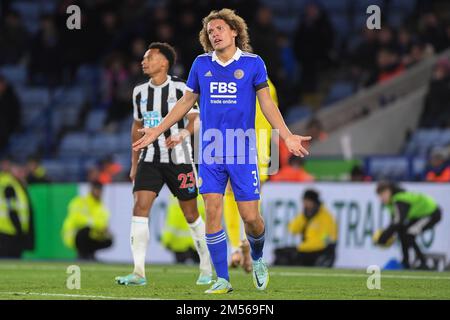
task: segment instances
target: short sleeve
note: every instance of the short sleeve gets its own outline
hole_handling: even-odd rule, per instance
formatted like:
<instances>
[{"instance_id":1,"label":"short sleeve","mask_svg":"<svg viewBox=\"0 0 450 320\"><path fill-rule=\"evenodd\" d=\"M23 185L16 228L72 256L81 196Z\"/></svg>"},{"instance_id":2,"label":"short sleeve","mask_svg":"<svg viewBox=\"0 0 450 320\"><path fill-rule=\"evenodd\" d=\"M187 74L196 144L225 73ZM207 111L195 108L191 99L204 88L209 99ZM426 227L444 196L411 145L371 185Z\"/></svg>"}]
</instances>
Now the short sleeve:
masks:
<instances>
[{"instance_id":1,"label":"short sleeve","mask_svg":"<svg viewBox=\"0 0 450 320\"><path fill-rule=\"evenodd\" d=\"M200 93L200 89L198 75L198 56L194 61L191 67L186 85L186 90L199 94Z\"/></svg>"},{"instance_id":2,"label":"short sleeve","mask_svg":"<svg viewBox=\"0 0 450 320\"><path fill-rule=\"evenodd\" d=\"M256 59L256 66L255 75L253 81L253 85L256 90L259 90L260 88L268 86L268 77L266 67L264 61L258 56Z\"/></svg>"},{"instance_id":3,"label":"short sleeve","mask_svg":"<svg viewBox=\"0 0 450 320\"><path fill-rule=\"evenodd\" d=\"M181 91L182 92L186 92L184 91L189 90L185 82L176 82L176 86L177 90ZM198 105L196 102L190 110L189 110L187 114L194 113L199 113Z\"/></svg>"},{"instance_id":4,"label":"short sleeve","mask_svg":"<svg viewBox=\"0 0 450 320\"><path fill-rule=\"evenodd\" d=\"M139 121L141 121L143 117L142 118L142 114L140 110L140 106L138 104L138 98L140 101L140 95L141 95L138 91L136 86L133 91L132 99L133 105L133 116L134 120Z\"/></svg>"}]
</instances>

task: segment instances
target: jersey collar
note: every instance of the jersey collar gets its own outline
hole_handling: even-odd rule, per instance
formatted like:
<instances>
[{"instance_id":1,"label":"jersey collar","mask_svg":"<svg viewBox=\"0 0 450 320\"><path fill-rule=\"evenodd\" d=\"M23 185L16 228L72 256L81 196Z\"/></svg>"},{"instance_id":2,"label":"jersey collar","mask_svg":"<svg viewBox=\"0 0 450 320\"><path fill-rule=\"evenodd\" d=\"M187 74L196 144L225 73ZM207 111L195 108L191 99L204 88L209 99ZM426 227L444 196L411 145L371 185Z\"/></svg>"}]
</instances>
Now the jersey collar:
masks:
<instances>
[{"instance_id":1,"label":"jersey collar","mask_svg":"<svg viewBox=\"0 0 450 320\"><path fill-rule=\"evenodd\" d=\"M169 75L167 75L167 80L163 83L162 84L157 86L152 83L151 78L150 79L148 82L149 86L153 88L161 88L165 86L170 82L171 78L171 76Z\"/></svg>"},{"instance_id":2,"label":"jersey collar","mask_svg":"<svg viewBox=\"0 0 450 320\"><path fill-rule=\"evenodd\" d=\"M224 67L228 66L230 64L234 61L238 61L242 54L242 52L238 47L235 53L232 57L231 59L226 62L223 62L220 60L218 58L215 51L213 51L212 56L212 61L215 61L220 65Z\"/></svg>"}]
</instances>

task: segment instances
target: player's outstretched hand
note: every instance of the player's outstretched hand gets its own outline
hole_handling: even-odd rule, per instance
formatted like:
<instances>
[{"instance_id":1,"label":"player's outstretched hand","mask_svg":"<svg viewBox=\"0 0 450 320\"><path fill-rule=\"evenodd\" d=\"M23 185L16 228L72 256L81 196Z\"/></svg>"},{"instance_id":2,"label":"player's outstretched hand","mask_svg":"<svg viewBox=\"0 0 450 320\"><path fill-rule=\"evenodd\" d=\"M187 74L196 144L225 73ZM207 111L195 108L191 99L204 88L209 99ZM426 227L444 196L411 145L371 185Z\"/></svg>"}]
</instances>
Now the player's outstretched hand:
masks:
<instances>
[{"instance_id":1,"label":"player's outstretched hand","mask_svg":"<svg viewBox=\"0 0 450 320\"><path fill-rule=\"evenodd\" d=\"M170 149L175 147L183 141L186 137L190 135L189 130L188 132L185 128L178 133L172 135L167 138L165 142L166 143L166 147Z\"/></svg>"},{"instance_id":2,"label":"player's outstretched hand","mask_svg":"<svg viewBox=\"0 0 450 320\"><path fill-rule=\"evenodd\" d=\"M285 143L289 151L295 155L296 156L304 157L305 155L309 155L309 152L302 146L302 142L311 140L311 136L306 136L292 135L285 139Z\"/></svg>"},{"instance_id":3,"label":"player's outstretched hand","mask_svg":"<svg viewBox=\"0 0 450 320\"><path fill-rule=\"evenodd\" d=\"M143 136L132 144L132 147L134 151L138 151L141 149L146 147L157 139L159 135L157 129L155 128L142 128L137 131L143 133Z\"/></svg>"}]
</instances>

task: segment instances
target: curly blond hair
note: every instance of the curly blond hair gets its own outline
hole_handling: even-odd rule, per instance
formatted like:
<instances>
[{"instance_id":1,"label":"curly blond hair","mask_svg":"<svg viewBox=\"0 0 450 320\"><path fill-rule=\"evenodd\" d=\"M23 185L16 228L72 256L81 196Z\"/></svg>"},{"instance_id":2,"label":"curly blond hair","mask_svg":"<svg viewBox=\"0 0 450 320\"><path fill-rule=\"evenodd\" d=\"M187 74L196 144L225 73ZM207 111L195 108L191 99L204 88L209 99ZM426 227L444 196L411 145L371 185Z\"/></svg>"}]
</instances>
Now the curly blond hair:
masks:
<instances>
[{"instance_id":1,"label":"curly blond hair","mask_svg":"<svg viewBox=\"0 0 450 320\"><path fill-rule=\"evenodd\" d=\"M243 18L242 18L235 13L234 10L224 8L218 11L217 10L211 11L209 15L205 17L202 21L203 27L199 34L199 40L205 52L210 52L214 50L211 44L208 36L207 27L208 23L213 20L220 19L224 20L228 25L231 29L236 31L237 35L235 39L237 47L243 51L252 52L252 48L250 45L250 40L248 32L248 28L246 23Z\"/></svg>"}]
</instances>

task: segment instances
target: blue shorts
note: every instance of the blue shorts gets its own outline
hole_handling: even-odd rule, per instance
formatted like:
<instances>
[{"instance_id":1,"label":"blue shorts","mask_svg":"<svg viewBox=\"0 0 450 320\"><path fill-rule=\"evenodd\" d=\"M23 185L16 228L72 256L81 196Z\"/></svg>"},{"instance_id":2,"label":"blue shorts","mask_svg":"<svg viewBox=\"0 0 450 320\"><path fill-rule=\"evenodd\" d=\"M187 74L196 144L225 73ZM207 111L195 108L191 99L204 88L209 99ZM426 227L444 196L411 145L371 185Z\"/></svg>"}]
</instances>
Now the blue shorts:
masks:
<instances>
[{"instance_id":1,"label":"blue shorts","mask_svg":"<svg viewBox=\"0 0 450 320\"><path fill-rule=\"evenodd\" d=\"M230 180L234 195L236 201L251 201L260 199L260 188L258 168L257 164L225 164L217 164L199 164L199 192L202 194L215 193L224 194L228 180Z\"/></svg>"}]
</instances>

